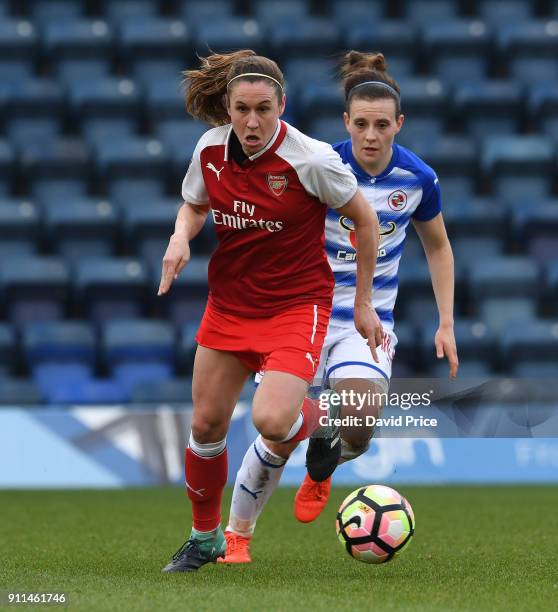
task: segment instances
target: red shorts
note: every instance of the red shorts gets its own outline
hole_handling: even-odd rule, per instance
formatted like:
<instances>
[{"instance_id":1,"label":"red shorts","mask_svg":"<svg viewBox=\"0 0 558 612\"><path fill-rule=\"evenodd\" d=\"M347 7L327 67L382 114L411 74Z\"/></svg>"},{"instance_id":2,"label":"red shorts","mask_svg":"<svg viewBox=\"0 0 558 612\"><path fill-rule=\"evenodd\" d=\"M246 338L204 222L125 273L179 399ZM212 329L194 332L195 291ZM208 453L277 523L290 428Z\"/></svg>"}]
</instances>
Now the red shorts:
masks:
<instances>
[{"instance_id":1,"label":"red shorts","mask_svg":"<svg viewBox=\"0 0 558 612\"><path fill-rule=\"evenodd\" d=\"M318 364L329 321L330 309L317 305L309 304L293 307L282 313L269 318L246 318L217 311L209 301L195 340L202 346L232 353L249 368L255 372L273 370L290 373L312 383Z\"/></svg>"}]
</instances>

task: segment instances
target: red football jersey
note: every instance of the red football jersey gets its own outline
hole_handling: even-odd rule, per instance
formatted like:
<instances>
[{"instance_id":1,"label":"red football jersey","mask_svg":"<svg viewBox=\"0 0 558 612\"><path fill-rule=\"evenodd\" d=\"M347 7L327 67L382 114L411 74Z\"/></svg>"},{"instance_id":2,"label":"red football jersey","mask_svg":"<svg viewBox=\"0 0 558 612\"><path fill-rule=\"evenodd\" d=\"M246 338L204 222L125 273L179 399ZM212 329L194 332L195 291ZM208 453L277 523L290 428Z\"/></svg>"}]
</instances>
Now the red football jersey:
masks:
<instances>
[{"instance_id":1,"label":"red football jersey","mask_svg":"<svg viewBox=\"0 0 558 612\"><path fill-rule=\"evenodd\" d=\"M241 166L229 155L230 125L214 128L205 133L198 142L182 186L182 197L190 204L210 204L213 221L217 233L218 245L209 264L210 303L219 310L244 317L270 317L292 306L309 303L330 307L334 282L324 248L324 225L327 206L338 208L347 203L357 191L356 179L330 145L310 138L283 121L279 121L276 132L265 148L249 158Z\"/></svg>"}]
</instances>

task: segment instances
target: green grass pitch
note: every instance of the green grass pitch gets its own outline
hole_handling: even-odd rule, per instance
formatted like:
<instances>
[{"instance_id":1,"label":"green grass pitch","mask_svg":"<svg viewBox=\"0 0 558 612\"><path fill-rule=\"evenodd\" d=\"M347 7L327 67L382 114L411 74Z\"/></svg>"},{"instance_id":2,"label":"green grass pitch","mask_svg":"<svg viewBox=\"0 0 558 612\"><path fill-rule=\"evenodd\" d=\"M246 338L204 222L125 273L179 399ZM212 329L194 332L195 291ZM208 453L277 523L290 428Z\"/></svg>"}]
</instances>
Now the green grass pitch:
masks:
<instances>
[{"instance_id":1,"label":"green grass pitch","mask_svg":"<svg viewBox=\"0 0 558 612\"><path fill-rule=\"evenodd\" d=\"M298 524L292 515L293 488L279 489L260 520L252 548L254 563L243 566L208 565L195 574L163 575L159 572L183 541L189 524L189 503L182 488L103 491L0 491L0 589L30 592L63 590L69 594L69 609L102 610L274 611L461 610L555 610L558 599L557 550L558 538L557 487L519 486L483 487L398 487L414 507L417 524L415 538L398 560L379 566L366 565L350 558L337 541L334 528L335 510L351 489L335 488L325 512L313 525ZM229 488L222 507L228 512Z\"/></svg>"}]
</instances>

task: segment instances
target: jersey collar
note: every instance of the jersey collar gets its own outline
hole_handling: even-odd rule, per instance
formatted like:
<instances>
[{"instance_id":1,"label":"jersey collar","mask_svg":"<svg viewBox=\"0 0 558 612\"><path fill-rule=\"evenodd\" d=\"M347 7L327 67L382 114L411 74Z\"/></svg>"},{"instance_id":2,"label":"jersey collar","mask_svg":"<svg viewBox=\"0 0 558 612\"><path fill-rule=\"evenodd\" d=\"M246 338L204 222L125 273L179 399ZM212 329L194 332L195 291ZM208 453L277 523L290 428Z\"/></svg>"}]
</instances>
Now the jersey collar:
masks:
<instances>
[{"instance_id":1,"label":"jersey collar","mask_svg":"<svg viewBox=\"0 0 558 612\"><path fill-rule=\"evenodd\" d=\"M251 162L257 160L269 151L275 151L281 143L285 136L286 132L286 124L282 121L278 119L276 129L273 135L265 147L253 155L246 158ZM229 152L230 140L233 129L231 123L226 139L226 144L224 161L227 162L229 159Z\"/></svg>"},{"instance_id":2,"label":"jersey collar","mask_svg":"<svg viewBox=\"0 0 558 612\"><path fill-rule=\"evenodd\" d=\"M368 174L358 163L352 152L352 143L350 139L345 141L344 150L345 158L350 164L356 176L365 181L369 181L373 179L376 181L381 180L389 175L398 162L399 154L398 146L394 143L392 146L392 154L391 159L388 165L384 170L384 171L377 175Z\"/></svg>"}]
</instances>

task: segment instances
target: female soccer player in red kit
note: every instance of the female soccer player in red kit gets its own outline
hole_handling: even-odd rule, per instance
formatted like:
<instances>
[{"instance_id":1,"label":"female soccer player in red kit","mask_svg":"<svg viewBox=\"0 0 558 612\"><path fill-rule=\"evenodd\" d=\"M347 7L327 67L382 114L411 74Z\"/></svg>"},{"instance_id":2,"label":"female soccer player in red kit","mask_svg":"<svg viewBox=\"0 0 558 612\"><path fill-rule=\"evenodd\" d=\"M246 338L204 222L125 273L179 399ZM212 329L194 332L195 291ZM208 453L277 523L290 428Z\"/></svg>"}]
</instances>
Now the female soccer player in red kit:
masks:
<instances>
[{"instance_id":1,"label":"female soccer player in red kit","mask_svg":"<svg viewBox=\"0 0 558 612\"><path fill-rule=\"evenodd\" d=\"M376 360L376 347L382 344L382 326L371 304L370 288L375 268L379 234L377 217L358 189L355 177L329 145L313 140L279 119L285 107L283 74L273 61L246 50L223 55L215 54L202 59L200 69L185 72L189 85L185 100L190 115L216 126L200 137L181 188L184 200L164 258L159 294L165 294L190 257L189 241L197 235L211 211L219 243L209 262L209 299L197 336L198 347L194 364L192 429L185 459L186 488L193 510L193 529L188 539L163 571L193 571L225 554L226 544L220 524L221 495L227 479L226 435L233 411L244 383L253 372L266 371L253 399L253 422L264 438L278 442L303 440L318 427L318 405L304 397L316 370L329 319L334 281L324 248L324 223L328 205L353 221L359 246L359 261L354 311L355 328L366 339Z\"/></svg>"}]
</instances>

